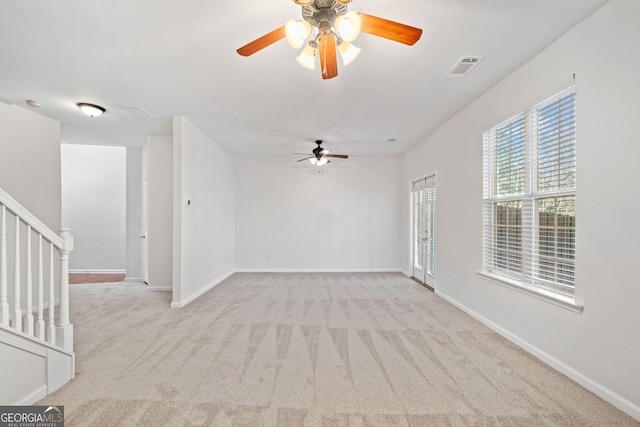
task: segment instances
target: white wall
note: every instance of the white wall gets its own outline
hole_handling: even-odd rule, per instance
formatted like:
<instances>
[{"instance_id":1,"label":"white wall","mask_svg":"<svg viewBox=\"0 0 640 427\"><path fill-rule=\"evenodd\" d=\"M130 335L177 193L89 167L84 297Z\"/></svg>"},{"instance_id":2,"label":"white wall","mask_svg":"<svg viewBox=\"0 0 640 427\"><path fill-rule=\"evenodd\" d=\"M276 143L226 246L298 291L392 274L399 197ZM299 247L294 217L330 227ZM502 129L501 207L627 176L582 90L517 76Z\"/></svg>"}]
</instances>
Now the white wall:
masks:
<instances>
[{"instance_id":1,"label":"white wall","mask_svg":"<svg viewBox=\"0 0 640 427\"><path fill-rule=\"evenodd\" d=\"M15 106L10 106L0 103L0 187L8 193L54 231L58 232L61 226L61 189L60 166L60 123L35 112Z\"/></svg>"},{"instance_id":2,"label":"white wall","mask_svg":"<svg viewBox=\"0 0 640 427\"><path fill-rule=\"evenodd\" d=\"M640 44L640 26L636 25L640 12L640 2L633 0L612 0L525 65L445 124L404 156L406 186L412 177L438 170L437 243L437 291L623 410L640 420L640 309L640 288L637 284L640 249L636 238L640 235L638 184L640 179L637 119L640 115L639 56L634 54ZM570 79L575 72L577 81L577 132L578 138L576 292L577 302L584 304L584 313L578 314L482 279L475 273L482 268L482 132L522 106ZM404 191L403 257L409 262L408 192Z\"/></svg>"},{"instance_id":3,"label":"white wall","mask_svg":"<svg viewBox=\"0 0 640 427\"><path fill-rule=\"evenodd\" d=\"M142 228L143 202L143 156L141 147L126 147L126 262L126 281L142 281L142 245L141 236L143 232Z\"/></svg>"},{"instance_id":4,"label":"white wall","mask_svg":"<svg viewBox=\"0 0 640 427\"><path fill-rule=\"evenodd\" d=\"M236 174L236 268L242 270L400 270L403 265L401 255L401 220L402 160L401 156L375 157L353 157L346 160L336 159L320 173L318 168L307 162L297 164L293 156L281 157L237 157Z\"/></svg>"},{"instance_id":5,"label":"white wall","mask_svg":"<svg viewBox=\"0 0 640 427\"><path fill-rule=\"evenodd\" d=\"M147 226L148 262L148 285L151 290L172 290L173 277L173 136L148 136L144 156L144 177L147 181L147 207L148 215Z\"/></svg>"},{"instance_id":6,"label":"white wall","mask_svg":"<svg viewBox=\"0 0 640 427\"><path fill-rule=\"evenodd\" d=\"M73 255L70 260L70 270L92 272L125 272L126 198L126 149L121 147L67 144L62 144L62 203L63 219L65 226L70 228L75 240Z\"/></svg>"},{"instance_id":7,"label":"white wall","mask_svg":"<svg viewBox=\"0 0 640 427\"><path fill-rule=\"evenodd\" d=\"M234 269L234 228L235 160L233 156L183 117L174 117L174 250L173 254L174 270L173 307L183 306L230 275Z\"/></svg>"}]
</instances>

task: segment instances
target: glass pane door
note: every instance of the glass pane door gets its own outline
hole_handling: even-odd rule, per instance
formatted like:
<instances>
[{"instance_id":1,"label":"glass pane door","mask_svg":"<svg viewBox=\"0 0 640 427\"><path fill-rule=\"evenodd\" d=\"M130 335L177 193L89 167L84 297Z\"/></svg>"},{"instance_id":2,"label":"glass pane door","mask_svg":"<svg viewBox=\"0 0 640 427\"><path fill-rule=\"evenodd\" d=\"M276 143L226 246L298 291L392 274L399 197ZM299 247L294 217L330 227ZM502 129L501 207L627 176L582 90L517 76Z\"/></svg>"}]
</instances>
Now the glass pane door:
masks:
<instances>
[{"instance_id":1,"label":"glass pane door","mask_svg":"<svg viewBox=\"0 0 640 427\"><path fill-rule=\"evenodd\" d=\"M435 176L433 176L422 180L414 182L411 195L412 205L412 273L413 277L433 288L435 284L436 256L435 221L436 211L436 199Z\"/></svg>"}]
</instances>

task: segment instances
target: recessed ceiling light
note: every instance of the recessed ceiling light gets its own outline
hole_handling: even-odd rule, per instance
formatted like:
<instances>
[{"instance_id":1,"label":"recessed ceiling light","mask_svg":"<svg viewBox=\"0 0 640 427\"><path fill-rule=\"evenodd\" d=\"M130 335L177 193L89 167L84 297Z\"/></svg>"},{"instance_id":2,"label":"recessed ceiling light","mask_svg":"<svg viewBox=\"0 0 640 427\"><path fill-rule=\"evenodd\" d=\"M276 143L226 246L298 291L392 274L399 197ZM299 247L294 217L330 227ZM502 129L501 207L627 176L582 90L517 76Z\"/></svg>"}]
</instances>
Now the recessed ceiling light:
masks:
<instances>
[{"instance_id":1,"label":"recessed ceiling light","mask_svg":"<svg viewBox=\"0 0 640 427\"><path fill-rule=\"evenodd\" d=\"M93 118L93 117L97 117L101 115L106 111L104 108L94 104L86 103L78 103L77 105L82 112L86 115Z\"/></svg>"},{"instance_id":2,"label":"recessed ceiling light","mask_svg":"<svg viewBox=\"0 0 640 427\"><path fill-rule=\"evenodd\" d=\"M29 100L31 99L27 100L26 99L26 104L31 107L38 108L40 108L42 104L34 100Z\"/></svg>"}]
</instances>

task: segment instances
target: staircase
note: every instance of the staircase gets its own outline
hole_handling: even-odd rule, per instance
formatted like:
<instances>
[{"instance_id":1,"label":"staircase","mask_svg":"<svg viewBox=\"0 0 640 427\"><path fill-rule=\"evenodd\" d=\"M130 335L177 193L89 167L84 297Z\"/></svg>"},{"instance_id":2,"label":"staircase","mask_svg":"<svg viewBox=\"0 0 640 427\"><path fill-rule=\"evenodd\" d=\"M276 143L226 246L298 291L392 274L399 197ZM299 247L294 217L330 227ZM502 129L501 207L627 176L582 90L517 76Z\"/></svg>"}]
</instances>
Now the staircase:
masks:
<instances>
[{"instance_id":1,"label":"staircase","mask_svg":"<svg viewBox=\"0 0 640 427\"><path fill-rule=\"evenodd\" d=\"M0 405L28 405L34 403L63 385L75 376L75 362L73 350L73 326L69 320L69 288L68 277L69 255L73 248L73 239L68 229L61 229L59 234L51 230L2 189L0 189L0 376Z\"/></svg>"}]
</instances>

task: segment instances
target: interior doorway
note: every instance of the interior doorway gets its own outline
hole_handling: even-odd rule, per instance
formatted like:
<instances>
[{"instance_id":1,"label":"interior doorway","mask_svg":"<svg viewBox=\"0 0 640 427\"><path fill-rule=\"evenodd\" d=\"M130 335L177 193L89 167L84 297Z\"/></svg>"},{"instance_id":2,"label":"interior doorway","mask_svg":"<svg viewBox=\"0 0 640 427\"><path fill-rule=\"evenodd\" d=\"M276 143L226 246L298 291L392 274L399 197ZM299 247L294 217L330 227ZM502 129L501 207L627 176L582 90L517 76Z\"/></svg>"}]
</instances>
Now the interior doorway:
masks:
<instances>
[{"instance_id":1,"label":"interior doorway","mask_svg":"<svg viewBox=\"0 0 640 427\"><path fill-rule=\"evenodd\" d=\"M436 238L435 233L436 191L436 179L435 175L431 175L413 182L411 190L412 216L412 249L411 253L412 273L412 277L432 290L435 290L436 266Z\"/></svg>"},{"instance_id":2,"label":"interior doorway","mask_svg":"<svg viewBox=\"0 0 640 427\"><path fill-rule=\"evenodd\" d=\"M127 152L125 147L76 144L62 143L61 148L62 223L69 228L74 238L74 249L70 257L69 268L71 274L84 274L83 280L89 282L93 279L89 275L113 275L119 277L126 274L127 198Z\"/></svg>"}]
</instances>

